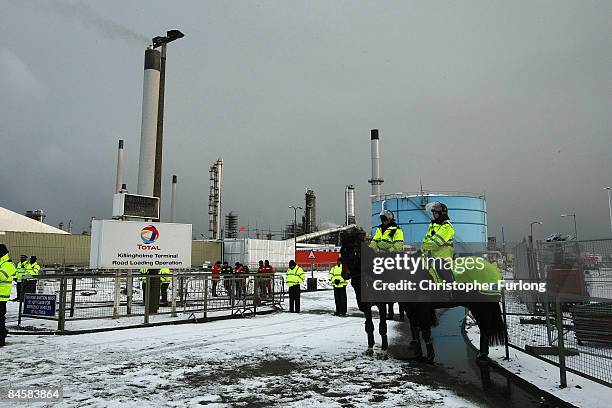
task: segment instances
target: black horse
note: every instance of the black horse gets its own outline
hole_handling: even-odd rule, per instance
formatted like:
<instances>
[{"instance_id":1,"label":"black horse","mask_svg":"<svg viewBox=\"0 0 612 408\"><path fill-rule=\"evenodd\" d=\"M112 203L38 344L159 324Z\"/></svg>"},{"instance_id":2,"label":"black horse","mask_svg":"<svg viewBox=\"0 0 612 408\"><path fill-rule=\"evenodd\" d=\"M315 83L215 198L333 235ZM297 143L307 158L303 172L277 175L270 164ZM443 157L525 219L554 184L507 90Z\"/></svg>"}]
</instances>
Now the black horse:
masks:
<instances>
[{"instance_id":1,"label":"black horse","mask_svg":"<svg viewBox=\"0 0 612 408\"><path fill-rule=\"evenodd\" d=\"M342 276L346 279L351 279L351 284L354 288L359 310L363 312L365 316L365 330L367 334L368 346L366 351L366 355L373 356L373 348L375 343L372 307L377 306L379 314L379 333L381 337L381 351L380 358L387 358L388 341L387 332L387 303L377 303L363 302L361 294L361 270L360 266L361 258L361 250L360 245L365 239L365 231L352 229L354 230L344 231L341 235L341 240L342 244L340 254L342 265Z\"/></svg>"},{"instance_id":2,"label":"black horse","mask_svg":"<svg viewBox=\"0 0 612 408\"><path fill-rule=\"evenodd\" d=\"M439 308L466 307L471 313L480 328L480 350L479 359L487 360L489 344L503 344L506 334L506 328L503 322L499 302L492 302L483 295L475 292L470 299L464 299L460 302L456 302L451 299L445 299L438 302L404 302L399 306L404 308L411 326L412 341L411 345L418 359L422 357L421 337L426 346L427 355L426 360L433 363L435 355L431 330L437 323L435 310ZM350 278L355 291L359 307L364 312L366 319L365 329L368 336L368 353L374 345L372 314L371 308L374 304L361 301L361 247L365 239L365 232L353 229L341 233L341 255L343 266L343 274L346 278ZM383 340L382 348L385 353L388 345L386 330L386 303L375 303L379 310L380 320L379 330ZM418 270L412 278L416 280L430 280L428 270Z\"/></svg>"}]
</instances>

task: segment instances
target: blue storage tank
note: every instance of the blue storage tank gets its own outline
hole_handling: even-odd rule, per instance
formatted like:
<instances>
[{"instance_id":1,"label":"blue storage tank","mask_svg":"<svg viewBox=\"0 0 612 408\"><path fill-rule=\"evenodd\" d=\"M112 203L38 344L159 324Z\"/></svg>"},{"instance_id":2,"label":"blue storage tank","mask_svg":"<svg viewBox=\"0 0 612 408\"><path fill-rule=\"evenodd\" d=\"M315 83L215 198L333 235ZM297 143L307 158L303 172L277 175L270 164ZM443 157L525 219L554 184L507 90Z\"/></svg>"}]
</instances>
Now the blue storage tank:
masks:
<instances>
[{"instance_id":1,"label":"blue storage tank","mask_svg":"<svg viewBox=\"0 0 612 408\"><path fill-rule=\"evenodd\" d=\"M419 194L399 193L401 194L386 195L381 199L372 201L372 235L380 222L379 216L383 203L386 209L393 212L397 223L404 232L404 239L406 243L417 247L422 242L431 220L425 209L426 204L430 202L439 201L443 203L448 207L450 220L455 229L455 249L457 253L472 253L486 251L487 235L487 219L486 204L484 196L470 193L425 193Z\"/></svg>"}]
</instances>

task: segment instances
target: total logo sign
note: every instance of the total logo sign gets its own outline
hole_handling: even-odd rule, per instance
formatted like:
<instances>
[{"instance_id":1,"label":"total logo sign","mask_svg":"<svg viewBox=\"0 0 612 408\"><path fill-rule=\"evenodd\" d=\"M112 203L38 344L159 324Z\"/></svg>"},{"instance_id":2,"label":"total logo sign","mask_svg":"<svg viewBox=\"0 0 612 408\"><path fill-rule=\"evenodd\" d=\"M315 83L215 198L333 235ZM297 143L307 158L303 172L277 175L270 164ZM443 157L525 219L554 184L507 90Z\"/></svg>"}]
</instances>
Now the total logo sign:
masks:
<instances>
[{"instance_id":1,"label":"total logo sign","mask_svg":"<svg viewBox=\"0 0 612 408\"><path fill-rule=\"evenodd\" d=\"M153 225L148 225L141 229L140 234L140 238L143 243L138 243L137 245L138 249L151 250L160 250L160 247L157 245L153 245L159 238L160 235L158 229Z\"/></svg>"}]
</instances>

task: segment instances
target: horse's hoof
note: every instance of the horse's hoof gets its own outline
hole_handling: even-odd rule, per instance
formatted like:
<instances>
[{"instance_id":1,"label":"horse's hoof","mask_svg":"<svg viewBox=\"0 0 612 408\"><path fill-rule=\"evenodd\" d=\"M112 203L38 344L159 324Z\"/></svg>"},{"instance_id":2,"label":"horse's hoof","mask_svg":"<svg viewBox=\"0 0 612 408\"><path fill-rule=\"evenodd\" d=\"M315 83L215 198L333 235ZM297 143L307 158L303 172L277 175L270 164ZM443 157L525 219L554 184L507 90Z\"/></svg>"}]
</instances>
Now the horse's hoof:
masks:
<instances>
[{"instance_id":1,"label":"horse's hoof","mask_svg":"<svg viewBox=\"0 0 612 408\"><path fill-rule=\"evenodd\" d=\"M372 357L374 353L373 348L374 347L368 347L368 348L365 353L365 356Z\"/></svg>"},{"instance_id":2,"label":"horse's hoof","mask_svg":"<svg viewBox=\"0 0 612 408\"><path fill-rule=\"evenodd\" d=\"M427 353L426 362L429 363L433 363L435 358L435 352L432 344L427 344Z\"/></svg>"},{"instance_id":3,"label":"horse's hoof","mask_svg":"<svg viewBox=\"0 0 612 408\"><path fill-rule=\"evenodd\" d=\"M387 360L388 358L388 354L387 350L383 350L378 354L378 358L381 360Z\"/></svg>"}]
</instances>

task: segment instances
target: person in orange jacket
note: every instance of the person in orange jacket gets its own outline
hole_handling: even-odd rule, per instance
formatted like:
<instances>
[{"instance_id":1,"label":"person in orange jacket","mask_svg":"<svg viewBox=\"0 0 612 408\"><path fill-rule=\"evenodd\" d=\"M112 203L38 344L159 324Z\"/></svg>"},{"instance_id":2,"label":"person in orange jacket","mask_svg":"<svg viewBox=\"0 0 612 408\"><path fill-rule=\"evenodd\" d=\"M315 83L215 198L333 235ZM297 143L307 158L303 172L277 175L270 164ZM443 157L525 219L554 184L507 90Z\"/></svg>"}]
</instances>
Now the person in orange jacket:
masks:
<instances>
[{"instance_id":1,"label":"person in orange jacket","mask_svg":"<svg viewBox=\"0 0 612 408\"><path fill-rule=\"evenodd\" d=\"M217 297L217 287L220 280L221 261L216 261L212 269L212 295L213 297Z\"/></svg>"}]
</instances>

